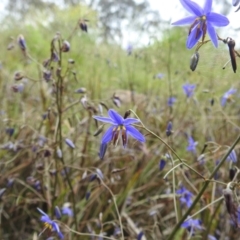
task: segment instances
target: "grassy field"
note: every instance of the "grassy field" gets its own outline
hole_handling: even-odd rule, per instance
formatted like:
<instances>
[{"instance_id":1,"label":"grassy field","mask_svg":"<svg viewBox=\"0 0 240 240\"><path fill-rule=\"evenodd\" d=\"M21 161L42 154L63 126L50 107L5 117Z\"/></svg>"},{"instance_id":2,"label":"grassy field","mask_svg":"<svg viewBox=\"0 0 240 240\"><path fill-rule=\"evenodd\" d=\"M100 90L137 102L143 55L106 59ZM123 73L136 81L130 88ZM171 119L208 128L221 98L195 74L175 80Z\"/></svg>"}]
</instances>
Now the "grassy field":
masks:
<instances>
[{"instance_id":1,"label":"grassy field","mask_svg":"<svg viewBox=\"0 0 240 240\"><path fill-rule=\"evenodd\" d=\"M223 71L222 66L229 60L228 47L220 42L218 50L214 48L210 42L199 49L200 59L196 70L192 72L188 66L194 50L186 50L185 43L188 29L180 28L159 29L164 37L161 41L154 40L150 46L134 48L130 55L117 44L97 43L96 13L89 12L88 34L78 27L79 13L73 9L62 11L56 9L55 20L47 24L39 19L44 19L44 14L29 15L21 25L4 19L5 28L1 29L0 78L1 93L0 158L0 239L46 239L51 236L57 239L58 235L56 229L52 232L40 219L41 215L37 207L56 220L65 239L168 239L177 225L175 239L212 239L209 237L237 239L237 229L234 223L237 211L229 212L224 201L223 192L232 183L234 190L230 192L231 199L230 208L237 205L237 180L230 175L239 164L232 161L225 161L215 173L212 179L208 180L216 166L228 151L239 135L239 71L233 73L230 63ZM98 157L102 135L108 127L93 119L94 115L107 116L107 109L114 109L122 115L131 108L131 117L139 117L142 123L134 125L146 137L146 143L141 143L130 137L125 149L120 140L116 147L109 143L103 160ZM178 225L186 213L194 219L200 219L201 223L194 225L194 233ZM187 97L182 88L186 83L194 84L195 88L191 97ZM227 96L225 106L221 105L222 96L231 88L238 90L231 96ZM26 50L21 49L19 42L20 33L24 36L27 45ZM60 51L64 40L68 41L71 46L69 52ZM170 120L173 126L171 136L166 136L166 130ZM68 208L69 212L57 218L56 211ZM50 58L54 51L58 56L58 61ZM236 141L235 152L238 158L239 146ZM47 59L51 59L49 64L44 66L43 62ZM197 195L196 205L189 209ZM169 97L174 97L173 103L169 104Z\"/></svg>"}]
</instances>

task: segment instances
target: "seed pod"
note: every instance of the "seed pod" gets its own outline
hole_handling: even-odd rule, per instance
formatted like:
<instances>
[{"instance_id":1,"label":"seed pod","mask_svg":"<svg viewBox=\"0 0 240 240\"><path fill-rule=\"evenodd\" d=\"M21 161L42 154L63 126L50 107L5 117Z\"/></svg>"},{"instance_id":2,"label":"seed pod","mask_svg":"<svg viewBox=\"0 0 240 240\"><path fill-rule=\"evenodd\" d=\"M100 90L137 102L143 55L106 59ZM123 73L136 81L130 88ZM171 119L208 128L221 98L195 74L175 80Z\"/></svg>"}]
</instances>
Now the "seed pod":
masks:
<instances>
[{"instance_id":1,"label":"seed pod","mask_svg":"<svg viewBox=\"0 0 240 240\"><path fill-rule=\"evenodd\" d=\"M196 68L198 63L199 59L200 56L198 52L195 52L192 56L190 62L190 69L193 71L195 71Z\"/></svg>"}]
</instances>

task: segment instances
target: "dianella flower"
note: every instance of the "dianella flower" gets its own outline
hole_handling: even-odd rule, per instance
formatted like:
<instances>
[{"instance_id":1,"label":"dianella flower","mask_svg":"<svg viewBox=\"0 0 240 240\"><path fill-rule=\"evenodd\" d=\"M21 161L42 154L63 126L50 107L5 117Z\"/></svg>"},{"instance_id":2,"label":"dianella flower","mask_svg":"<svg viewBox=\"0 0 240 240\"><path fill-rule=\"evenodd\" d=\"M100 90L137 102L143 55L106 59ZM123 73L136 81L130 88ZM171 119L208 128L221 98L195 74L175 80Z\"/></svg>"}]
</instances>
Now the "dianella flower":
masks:
<instances>
[{"instance_id":1,"label":"dianella flower","mask_svg":"<svg viewBox=\"0 0 240 240\"><path fill-rule=\"evenodd\" d=\"M204 41L206 34L207 32L214 46L217 47L218 45L218 38L216 33L214 27L223 27L228 25L229 24L229 20L223 15L213 12L212 11L212 0L205 0L205 3L202 9L196 2L189 0L180 0L182 6L192 15L185 18L184 18L172 23L172 25L174 25L178 26L183 25L190 24L190 27L188 36L186 44L187 48L190 49L195 46L197 42L201 39L203 41Z\"/></svg>"},{"instance_id":2,"label":"dianella flower","mask_svg":"<svg viewBox=\"0 0 240 240\"><path fill-rule=\"evenodd\" d=\"M51 232L55 232L57 233L59 238L61 239L65 238L64 237L57 223L53 220L51 220L51 219L46 213L41 210L42 209L37 208L37 209L42 215L40 219L43 223L44 222L45 229L51 230Z\"/></svg>"},{"instance_id":3,"label":"dianella flower","mask_svg":"<svg viewBox=\"0 0 240 240\"><path fill-rule=\"evenodd\" d=\"M195 87L196 89L196 84L191 84L187 83L182 86L183 90L187 97L188 98L192 97L194 93Z\"/></svg>"},{"instance_id":4,"label":"dianella flower","mask_svg":"<svg viewBox=\"0 0 240 240\"><path fill-rule=\"evenodd\" d=\"M223 108L226 104L227 102L228 101L232 101L232 99L233 93L234 95L237 91L237 89L232 88L230 89L226 92L224 94L221 99L221 104Z\"/></svg>"},{"instance_id":5,"label":"dianella flower","mask_svg":"<svg viewBox=\"0 0 240 240\"><path fill-rule=\"evenodd\" d=\"M180 199L181 205L185 205L188 209L191 206L193 201L192 202L193 194L183 186L182 186L176 191L177 192L175 193L180 195L179 201Z\"/></svg>"},{"instance_id":6,"label":"dianella flower","mask_svg":"<svg viewBox=\"0 0 240 240\"><path fill-rule=\"evenodd\" d=\"M188 145L186 150L190 152L196 153L196 148L197 142L195 142L193 138L190 136L188 138Z\"/></svg>"},{"instance_id":7,"label":"dianella flower","mask_svg":"<svg viewBox=\"0 0 240 240\"><path fill-rule=\"evenodd\" d=\"M188 218L187 220L182 223L181 227L186 229L190 232L189 233L190 236L194 235L194 234L197 229L199 230L203 229L202 224L201 226L202 222L198 219L196 219Z\"/></svg>"},{"instance_id":8,"label":"dianella flower","mask_svg":"<svg viewBox=\"0 0 240 240\"><path fill-rule=\"evenodd\" d=\"M114 110L112 109L111 108L108 112L109 117L95 116L93 116L93 118L99 121L100 121L111 124L111 125L105 133L102 138L102 140L101 144L105 144L111 141L112 141L114 145L116 144L119 138L123 139L122 140L123 146L126 147L128 138L128 135L132 136L132 137L141 142L145 142L145 137L134 127L130 125L132 124L141 122L137 119L133 118L127 118L125 119Z\"/></svg>"}]
</instances>

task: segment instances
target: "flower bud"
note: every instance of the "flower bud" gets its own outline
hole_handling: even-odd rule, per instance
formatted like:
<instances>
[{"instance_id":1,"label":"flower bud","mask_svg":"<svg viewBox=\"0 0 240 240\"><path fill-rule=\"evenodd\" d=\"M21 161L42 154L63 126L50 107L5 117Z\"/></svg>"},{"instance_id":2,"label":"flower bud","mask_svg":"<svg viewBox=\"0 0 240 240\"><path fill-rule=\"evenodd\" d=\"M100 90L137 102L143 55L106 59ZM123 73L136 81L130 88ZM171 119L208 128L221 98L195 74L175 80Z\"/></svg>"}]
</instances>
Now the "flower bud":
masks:
<instances>
[{"instance_id":1,"label":"flower bud","mask_svg":"<svg viewBox=\"0 0 240 240\"><path fill-rule=\"evenodd\" d=\"M200 56L198 52L195 52L192 56L190 62L190 69L193 71L195 71L196 68L198 63L199 59Z\"/></svg>"},{"instance_id":2,"label":"flower bud","mask_svg":"<svg viewBox=\"0 0 240 240\"><path fill-rule=\"evenodd\" d=\"M86 20L81 20L79 23L79 28L80 26L81 30L87 32L87 25L85 21Z\"/></svg>"},{"instance_id":3,"label":"flower bud","mask_svg":"<svg viewBox=\"0 0 240 240\"><path fill-rule=\"evenodd\" d=\"M24 78L22 77L24 77L22 73L18 71L19 72L15 72L14 76L14 80L18 81L22 79Z\"/></svg>"},{"instance_id":4,"label":"flower bud","mask_svg":"<svg viewBox=\"0 0 240 240\"><path fill-rule=\"evenodd\" d=\"M63 44L61 48L62 52L69 52L70 50L70 43L69 42L65 40L63 43Z\"/></svg>"},{"instance_id":5,"label":"flower bud","mask_svg":"<svg viewBox=\"0 0 240 240\"><path fill-rule=\"evenodd\" d=\"M17 39L18 44L21 49L21 50L25 51L26 49L26 43L23 35L20 34L18 37L18 41Z\"/></svg>"}]
</instances>

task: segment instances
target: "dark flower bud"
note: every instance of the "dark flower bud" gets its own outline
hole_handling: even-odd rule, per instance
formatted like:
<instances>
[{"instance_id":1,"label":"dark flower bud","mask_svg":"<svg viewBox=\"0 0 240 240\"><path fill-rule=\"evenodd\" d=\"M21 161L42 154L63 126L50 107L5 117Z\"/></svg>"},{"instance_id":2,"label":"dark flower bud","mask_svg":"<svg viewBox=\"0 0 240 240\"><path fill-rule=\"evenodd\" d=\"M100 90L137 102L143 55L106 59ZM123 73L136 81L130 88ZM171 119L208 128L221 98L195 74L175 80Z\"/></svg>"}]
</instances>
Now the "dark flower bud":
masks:
<instances>
[{"instance_id":1,"label":"dark flower bud","mask_svg":"<svg viewBox=\"0 0 240 240\"><path fill-rule=\"evenodd\" d=\"M44 165L41 163L40 163L36 165L36 169L39 171L43 171L44 169Z\"/></svg>"},{"instance_id":2,"label":"dark flower bud","mask_svg":"<svg viewBox=\"0 0 240 240\"><path fill-rule=\"evenodd\" d=\"M198 52L195 52L192 56L190 62L190 69L193 71L195 71L196 68L198 63L199 59L200 56Z\"/></svg>"},{"instance_id":3,"label":"dark flower bud","mask_svg":"<svg viewBox=\"0 0 240 240\"><path fill-rule=\"evenodd\" d=\"M234 223L237 225L237 208L234 202L233 201L233 194L231 189L227 188L223 190L223 195L224 197L227 210L227 211L230 215Z\"/></svg>"},{"instance_id":4,"label":"dark flower bud","mask_svg":"<svg viewBox=\"0 0 240 240\"><path fill-rule=\"evenodd\" d=\"M90 191L89 191L87 191L85 197L87 201L90 197L91 193Z\"/></svg>"},{"instance_id":5,"label":"dark flower bud","mask_svg":"<svg viewBox=\"0 0 240 240\"><path fill-rule=\"evenodd\" d=\"M14 128L7 128L6 131L7 134L11 137L14 133L15 129L14 131Z\"/></svg>"},{"instance_id":6,"label":"dark flower bud","mask_svg":"<svg viewBox=\"0 0 240 240\"><path fill-rule=\"evenodd\" d=\"M93 136L98 136L103 130L104 125L102 125L94 132Z\"/></svg>"},{"instance_id":7,"label":"dark flower bud","mask_svg":"<svg viewBox=\"0 0 240 240\"><path fill-rule=\"evenodd\" d=\"M91 174L90 177L89 181L92 182L93 181L97 178L97 174Z\"/></svg>"},{"instance_id":8,"label":"dark flower bud","mask_svg":"<svg viewBox=\"0 0 240 240\"><path fill-rule=\"evenodd\" d=\"M52 77L51 71L48 70L44 70L43 75L44 81L45 79L47 83L48 82L51 80L51 75Z\"/></svg>"},{"instance_id":9,"label":"dark flower bud","mask_svg":"<svg viewBox=\"0 0 240 240\"><path fill-rule=\"evenodd\" d=\"M236 171L235 169L231 168L229 171L229 178L231 182L234 178Z\"/></svg>"},{"instance_id":10,"label":"dark flower bud","mask_svg":"<svg viewBox=\"0 0 240 240\"><path fill-rule=\"evenodd\" d=\"M53 51L51 56L51 60L54 62L58 62L59 61L59 57L57 53Z\"/></svg>"},{"instance_id":11,"label":"dark flower bud","mask_svg":"<svg viewBox=\"0 0 240 240\"><path fill-rule=\"evenodd\" d=\"M166 133L167 137L169 137L172 133L172 123L173 122L169 121L167 126Z\"/></svg>"},{"instance_id":12,"label":"dark flower bud","mask_svg":"<svg viewBox=\"0 0 240 240\"><path fill-rule=\"evenodd\" d=\"M79 26L83 32L84 31L87 32L87 25L85 21L86 20L80 20L79 25Z\"/></svg>"},{"instance_id":13,"label":"dark flower bud","mask_svg":"<svg viewBox=\"0 0 240 240\"><path fill-rule=\"evenodd\" d=\"M163 159L161 159L159 163L159 169L161 172L164 168L166 164L166 161Z\"/></svg>"},{"instance_id":14,"label":"dark flower bud","mask_svg":"<svg viewBox=\"0 0 240 240\"><path fill-rule=\"evenodd\" d=\"M17 92L21 93L24 89L24 84L22 83L14 85L10 88L12 88L13 92Z\"/></svg>"},{"instance_id":15,"label":"dark flower bud","mask_svg":"<svg viewBox=\"0 0 240 240\"><path fill-rule=\"evenodd\" d=\"M215 105L214 104L214 99L213 97L210 101L211 106Z\"/></svg>"},{"instance_id":16,"label":"dark flower bud","mask_svg":"<svg viewBox=\"0 0 240 240\"><path fill-rule=\"evenodd\" d=\"M129 109L128 111L126 111L124 115L124 119L128 118L130 116L131 112Z\"/></svg>"},{"instance_id":17,"label":"dark flower bud","mask_svg":"<svg viewBox=\"0 0 240 240\"><path fill-rule=\"evenodd\" d=\"M139 232L137 236L137 240L141 240L144 234L142 231L140 232Z\"/></svg>"},{"instance_id":18,"label":"dark flower bud","mask_svg":"<svg viewBox=\"0 0 240 240\"><path fill-rule=\"evenodd\" d=\"M50 150L46 149L44 152L44 157L50 157L51 155L51 154Z\"/></svg>"},{"instance_id":19,"label":"dark flower bud","mask_svg":"<svg viewBox=\"0 0 240 240\"><path fill-rule=\"evenodd\" d=\"M99 156L102 161L104 157L107 149L107 144L105 143L101 143L100 147Z\"/></svg>"},{"instance_id":20,"label":"dark flower bud","mask_svg":"<svg viewBox=\"0 0 240 240\"><path fill-rule=\"evenodd\" d=\"M70 50L70 43L69 42L65 40L63 43L63 44L61 48L62 52L69 52Z\"/></svg>"},{"instance_id":21,"label":"dark flower bud","mask_svg":"<svg viewBox=\"0 0 240 240\"><path fill-rule=\"evenodd\" d=\"M82 87L83 88L80 88L76 90L75 89L75 93L86 93L86 88Z\"/></svg>"},{"instance_id":22,"label":"dark flower bud","mask_svg":"<svg viewBox=\"0 0 240 240\"><path fill-rule=\"evenodd\" d=\"M19 35L18 38L17 43L18 41L18 44L21 49L21 50L25 51L26 49L26 43L23 35Z\"/></svg>"},{"instance_id":23,"label":"dark flower bud","mask_svg":"<svg viewBox=\"0 0 240 240\"><path fill-rule=\"evenodd\" d=\"M45 59L47 60L44 60L42 64L43 66L43 67L47 68L50 62L50 59Z\"/></svg>"},{"instance_id":24,"label":"dark flower bud","mask_svg":"<svg viewBox=\"0 0 240 240\"><path fill-rule=\"evenodd\" d=\"M18 81L22 79L23 79L24 76L23 75L21 72L16 72L14 75L14 80Z\"/></svg>"}]
</instances>

